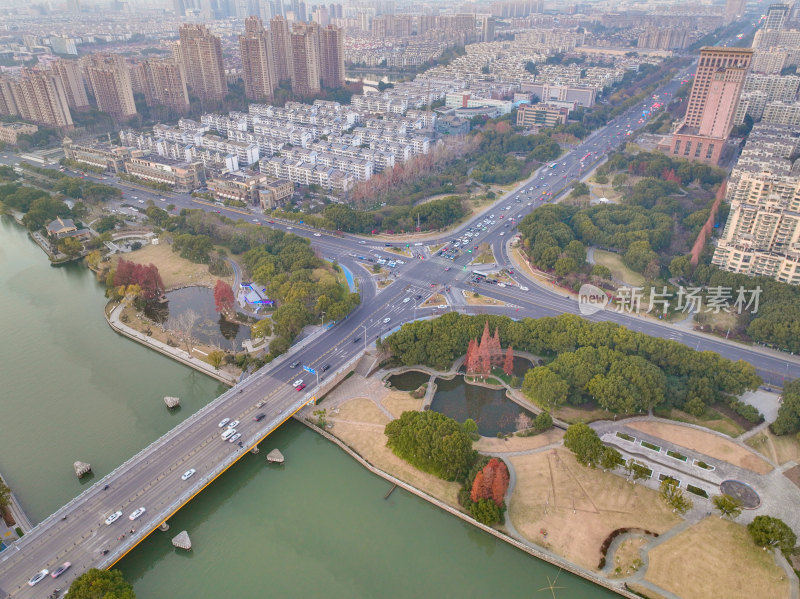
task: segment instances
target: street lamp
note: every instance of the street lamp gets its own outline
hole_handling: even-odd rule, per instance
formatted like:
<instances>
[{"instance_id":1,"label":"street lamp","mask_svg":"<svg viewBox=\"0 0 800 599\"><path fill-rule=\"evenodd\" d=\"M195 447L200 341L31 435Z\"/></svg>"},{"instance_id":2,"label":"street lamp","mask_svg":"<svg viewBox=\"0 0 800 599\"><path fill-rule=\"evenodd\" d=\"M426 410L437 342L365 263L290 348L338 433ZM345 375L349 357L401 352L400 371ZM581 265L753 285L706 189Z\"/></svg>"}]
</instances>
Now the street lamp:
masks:
<instances>
[{"instance_id":1,"label":"street lamp","mask_svg":"<svg viewBox=\"0 0 800 599\"><path fill-rule=\"evenodd\" d=\"M321 325L324 332L324 321L325 311L321 312L322 325Z\"/></svg>"}]
</instances>

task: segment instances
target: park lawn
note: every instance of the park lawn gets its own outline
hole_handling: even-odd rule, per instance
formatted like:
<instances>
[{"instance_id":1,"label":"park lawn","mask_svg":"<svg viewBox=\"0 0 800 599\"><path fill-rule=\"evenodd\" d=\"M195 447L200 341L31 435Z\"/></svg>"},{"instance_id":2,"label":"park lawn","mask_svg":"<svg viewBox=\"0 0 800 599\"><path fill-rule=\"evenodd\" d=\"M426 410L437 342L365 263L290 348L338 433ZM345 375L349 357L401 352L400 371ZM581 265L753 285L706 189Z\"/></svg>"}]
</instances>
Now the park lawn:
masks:
<instances>
[{"instance_id":1,"label":"park lawn","mask_svg":"<svg viewBox=\"0 0 800 599\"><path fill-rule=\"evenodd\" d=\"M593 194L600 198L604 197L613 202L618 202L622 199L622 195L619 191L615 190L611 184L600 184L589 180L588 185ZM609 180L613 179L613 175L610 175Z\"/></svg>"},{"instance_id":2,"label":"park lawn","mask_svg":"<svg viewBox=\"0 0 800 599\"><path fill-rule=\"evenodd\" d=\"M766 457L779 464L782 465L790 461L800 461L800 441L793 435L787 435L777 436L772 433L769 428L765 428L762 432L746 440L745 444L751 447Z\"/></svg>"},{"instance_id":3,"label":"park lawn","mask_svg":"<svg viewBox=\"0 0 800 599\"><path fill-rule=\"evenodd\" d=\"M707 408L706 412L700 418L677 409L662 410L658 409L654 409L654 414L659 417L686 423L693 424L716 431L733 438L737 437L746 431L745 429L732 419L712 408Z\"/></svg>"},{"instance_id":4,"label":"park lawn","mask_svg":"<svg viewBox=\"0 0 800 599\"><path fill-rule=\"evenodd\" d=\"M374 405L369 409L361 400L343 412L349 417L347 422L332 420L333 426L330 432L341 440L374 466L453 506L458 507L457 497L460 486L458 483L445 481L433 475L421 471L395 455L386 445L387 439L382 429L389 420L384 414L380 413L384 423L380 424L371 421L376 418L373 409L377 410ZM342 410L351 402L347 402L340 407L340 411L336 418L341 418Z\"/></svg>"},{"instance_id":5,"label":"park lawn","mask_svg":"<svg viewBox=\"0 0 800 599\"><path fill-rule=\"evenodd\" d=\"M139 264L147 265L152 263L157 267L167 290L189 286L198 286L213 287L218 279L222 279L229 284L233 284L233 276L219 277L209 274L208 265L194 263L181 257L173 251L170 245L162 241L157 245L148 244L140 249L126 254L117 254L112 257L112 267L115 268L120 258Z\"/></svg>"},{"instance_id":6,"label":"park lawn","mask_svg":"<svg viewBox=\"0 0 800 599\"><path fill-rule=\"evenodd\" d=\"M620 475L580 466L568 450L560 448L538 453L507 457L516 472L517 482L510 501L508 515L516 528L525 538L542 546L589 570L597 571L601 556L600 548L606 537L614 530L624 527L639 527L661 534L682 521L658 497L658 493L641 485L630 484Z\"/></svg>"},{"instance_id":7,"label":"park lawn","mask_svg":"<svg viewBox=\"0 0 800 599\"><path fill-rule=\"evenodd\" d=\"M624 264L621 257L617 254L603 250L594 249L594 262L599 265L606 266L611 272L614 278L622 281L629 286L643 286L645 279L642 275L633 271Z\"/></svg>"},{"instance_id":8,"label":"park lawn","mask_svg":"<svg viewBox=\"0 0 800 599\"><path fill-rule=\"evenodd\" d=\"M790 586L783 570L776 563L772 552L764 551L753 542L744 526L715 516L705 519L648 552L649 565L644 579L684 599L707 599L711 597L724 597L728 599L749 599L755 596L773 599L790 597Z\"/></svg>"},{"instance_id":9,"label":"park lawn","mask_svg":"<svg viewBox=\"0 0 800 599\"><path fill-rule=\"evenodd\" d=\"M503 301L477 294L477 297L475 297L475 293L470 291L464 291L463 293L466 301L468 305L480 305L503 306L507 304Z\"/></svg>"},{"instance_id":10,"label":"park lawn","mask_svg":"<svg viewBox=\"0 0 800 599\"><path fill-rule=\"evenodd\" d=\"M399 418L403 412L410 411L418 411L421 409L423 400L422 398L418 399L411 397L410 392L393 390L380 402L395 418Z\"/></svg>"},{"instance_id":11,"label":"park lawn","mask_svg":"<svg viewBox=\"0 0 800 599\"><path fill-rule=\"evenodd\" d=\"M391 279L381 279L377 281L377 286L379 290L381 290L387 287L395 281Z\"/></svg>"},{"instance_id":12,"label":"park lawn","mask_svg":"<svg viewBox=\"0 0 800 599\"><path fill-rule=\"evenodd\" d=\"M553 443L559 442L564 437L564 430L553 428L549 430L537 435L526 437L521 437L513 436L508 438L502 439L495 437L485 437L481 436L479 440L473 443L473 448L480 452L488 454L494 454L507 452L526 451L540 448Z\"/></svg>"},{"instance_id":13,"label":"park lawn","mask_svg":"<svg viewBox=\"0 0 800 599\"><path fill-rule=\"evenodd\" d=\"M728 439L712 433L677 424L658 422L640 421L625 424L631 428L695 451L716 459L727 462L760 474L766 474L774 468L754 452L746 449Z\"/></svg>"}]
</instances>

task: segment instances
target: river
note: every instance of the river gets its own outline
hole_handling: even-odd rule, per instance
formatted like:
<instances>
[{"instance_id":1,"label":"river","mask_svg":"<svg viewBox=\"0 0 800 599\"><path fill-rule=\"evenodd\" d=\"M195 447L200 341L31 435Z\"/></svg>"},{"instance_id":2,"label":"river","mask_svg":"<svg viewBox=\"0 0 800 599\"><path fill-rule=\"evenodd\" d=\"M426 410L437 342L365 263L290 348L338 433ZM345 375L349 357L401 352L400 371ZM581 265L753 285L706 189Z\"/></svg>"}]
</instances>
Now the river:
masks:
<instances>
[{"instance_id":1,"label":"river","mask_svg":"<svg viewBox=\"0 0 800 599\"><path fill-rule=\"evenodd\" d=\"M287 458L284 466L267 466L264 454L246 456L170 520L171 532L155 532L118 564L141 598L188 598L230 595L245 598L262 596L351 598L360 597L475 597L492 595L550 597L550 590L538 592L558 575L558 599L614 597L610 592L542 562L400 490L383 500L389 484L367 472L339 449L296 422L290 422L262 443L263 451L278 447ZM38 521L81 492L90 481L78 482L72 471L73 460L89 461L97 474L102 476L221 392L220 384L112 332L103 319L104 293L91 272L81 265L51 267L43 253L10 218L0 218L0 370L3 382L0 468L33 521ZM190 554L173 548L169 540L179 530L188 530L195 548ZM163 395L179 395L183 407L171 415L162 402Z\"/></svg>"}]
</instances>

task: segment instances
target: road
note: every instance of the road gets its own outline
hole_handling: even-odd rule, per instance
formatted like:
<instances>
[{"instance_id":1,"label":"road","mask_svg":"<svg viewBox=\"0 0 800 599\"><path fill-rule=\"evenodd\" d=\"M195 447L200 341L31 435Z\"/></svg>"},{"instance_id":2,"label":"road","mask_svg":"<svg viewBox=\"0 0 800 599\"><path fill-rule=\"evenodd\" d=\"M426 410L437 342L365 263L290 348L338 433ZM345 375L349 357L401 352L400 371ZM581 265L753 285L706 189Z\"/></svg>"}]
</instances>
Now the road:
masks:
<instances>
[{"instance_id":1,"label":"road","mask_svg":"<svg viewBox=\"0 0 800 599\"><path fill-rule=\"evenodd\" d=\"M475 233L466 243L467 249L451 260L415 245L407 249L413 254L394 269L395 282L379 293L357 257L395 256L383 244L350 235L341 236L295 224L274 222L262 216L247 214L248 219L307 237L323 256L347 266L358 279L363 302L343 321L292 348L289 353L258 371L174 428L44 521L0 556L0 597L43 597L57 587L65 589L73 578L90 567L109 567L292 414L316 396L316 377L292 365L296 362L318 370L323 378L348 370L367 345L403 323L439 312L433 308L420 308L418 304L435 292L443 292L452 308L467 313L496 313L518 318L577 313L577 302L539 287L519 273L514 273L515 287L481 286L481 293L510 304L503 307L468 307L461 291L471 290L469 246L489 243L500 266L510 266L505 244L519 219L568 187L610 148L624 142L626 132L638 128L641 108L637 106L596 132L553 165L544 167L498 201L485 216L477 216L442 239L425 243L449 243ZM737 345L634 316L603 311L591 316L589 320L610 320L651 335L673 339L700 350L712 350L732 359L742 359L752 363L769 383L778 384L786 377L800 377L800 364L782 356ZM122 186L136 203L139 199L217 211L219 207L199 205L186 195L131 191L127 184L100 177L99 181ZM48 577L31 589L26 582L41 568L53 569L67 560L74 566L56 581ZM218 424L226 417L240 421L241 444L222 441ZM146 507L145 514L132 523L127 516L140 507ZM119 509L123 517L107 526L103 520ZM197 472L185 482L180 476L192 467ZM666 86L668 93L680 85L677 79ZM307 386L300 391L294 389L297 378ZM14 163L14 155L3 155L2 161ZM264 418L256 423L254 416L264 413Z\"/></svg>"}]
</instances>

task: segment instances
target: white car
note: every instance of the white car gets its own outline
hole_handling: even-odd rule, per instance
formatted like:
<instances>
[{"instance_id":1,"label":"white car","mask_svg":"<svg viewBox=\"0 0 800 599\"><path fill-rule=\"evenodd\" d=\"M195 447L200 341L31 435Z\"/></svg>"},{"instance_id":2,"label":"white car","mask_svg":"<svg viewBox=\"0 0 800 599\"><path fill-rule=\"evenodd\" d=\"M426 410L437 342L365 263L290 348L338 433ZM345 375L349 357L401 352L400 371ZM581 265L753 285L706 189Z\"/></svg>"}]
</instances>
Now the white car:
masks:
<instances>
[{"instance_id":1,"label":"white car","mask_svg":"<svg viewBox=\"0 0 800 599\"><path fill-rule=\"evenodd\" d=\"M241 434L239 433L237 433L230 437L229 442L229 443L233 443L237 441L240 437L241 439Z\"/></svg>"},{"instance_id":2,"label":"white car","mask_svg":"<svg viewBox=\"0 0 800 599\"><path fill-rule=\"evenodd\" d=\"M321 234L317 233L314 233L313 236L317 237L321 237Z\"/></svg>"},{"instance_id":3,"label":"white car","mask_svg":"<svg viewBox=\"0 0 800 599\"><path fill-rule=\"evenodd\" d=\"M403 303L407 303L409 302L411 298L409 297L407 297L403 299Z\"/></svg>"},{"instance_id":4,"label":"white car","mask_svg":"<svg viewBox=\"0 0 800 599\"><path fill-rule=\"evenodd\" d=\"M520 286L520 290L525 291L529 291L529 288L525 286Z\"/></svg>"},{"instance_id":5,"label":"white car","mask_svg":"<svg viewBox=\"0 0 800 599\"><path fill-rule=\"evenodd\" d=\"M302 378L294 381L292 384L293 387L296 387L302 384L303 383L303 379Z\"/></svg>"},{"instance_id":6,"label":"white car","mask_svg":"<svg viewBox=\"0 0 800 599\"><path fill-rule=\"evenodd\" d=\"M415 245L413 246L418 247L424 245L420 242L418 242L413 244Z\"/></svg>"},{"instance_id":7,"label":"white car","mask_svg":"<svg viewBox=\"0 0 800 599\"><path fill-rule=\"evenodd\" d=\"M447 305L445 304L441 304L436 307L439 309L446 309L447 307Z\"/></svg>"},{"instance_id":8,"label":"white car","mask_svg":"<svg viewBox=\"0 0 800 599\"><path fill-rule=\"evenodd\" d=\"M505 232L499 232L501 233L498 235L503 236L505 235Z\"/></svg>"},{"instance_id":9,"label":"white car","mask_svg":"<svg viewBox=\"0 0 800 599\"><path fill-rule=\"evenodd\" d=\"M146 509L145 507L141 507L132 512L129 516L129 520L133 521L135 520L145 513Z\"/></svg>"},{"instance_id":10,"label":"white car","mask_svg":"<svg viewBox=\"0 0 800 599\"><path fill-rule=\"evenodd\" d=\"M158 199L162 202L166 202L166 199L164 198L160 198Z\"/></svg>"},{"instance_id":11,"label":"white car","mask_svg":"<svg viewBox=\"0 0 800 599\"><path fill-rule=\"evenodd\" d=\"M286 229L289 230L293 230L293 227L289 226L287 226Z\"/></svg>"},{"instance_id":12,"label":"white car","mask_svg":"<svg viewBox=\"0 0 800 599\"><path fill-rule=\"evenodd\" d=\"M117 511L109 515L105 520L105 524L108 525L112 524L114 522L122 516L122 512L121 511Z\"/></svg>"},{"instance_id":13,"label":"white car","mask_svg":"<svg viewBox=\"0 0 800 599\"><path fill-rule=\"evenodd\" d=\"M49 574L49 569L43 569L36 574L28 581L28 585L32 587L39 583L42 580Z\"/></svg>"},{"instance_id":14,"label":"white car","mask_svg":"<svg viewBox=\"0 0 800 599\"><path fill-rule=\"evenodd\" d=\"M256 219L252 219L252 222L257 224L259 221Z\"/></svg>"},{"instance_id":15,"label":"white car","mask_svg":"<svg viewBox=\"0 0 800 599\"><path fill-rule=\"evenodd\" d=\"M185 481L192 477L196 472L197 471L193 468L184 473L181 477L182 480Z\"/></svg>"},{"instance_id":16,"label":"white car","mask_svg":"<svg viewBox=\"0 0 800 599\"><path fill-rule=\"evenodd\" d=\"M230 422L227 426L228 429L234 429L239 425L240 421L236 420Z\"/></svg>"},{"instance_id":17,"label":"white car","mask_svg":"<svg viewBox=\"0 0 800 599\"><path fill-rule=\"evenodd\" d=\"M504 287L502 288L506 287L506 284L501 282L496 285L499 287Z\"/></svg>"},{"instance_id":18,"label":"white car","mask_svg":"<svg viewBox=\"0 0 800 599\"><path fill-rule=\"evenodd\" d=\"M362 240L361 240L357 243L364 245L362 244L366 244L366 241Z\"/></svg>"},{"instance_id":19,"label":"white car","mask_svg":"<svg viewBox=\"0 0 800 599\"><path fill-rule=\"evenodd\" d=\"M391 318L388 317L383 319L383 323L386 324L390 322Z\"/></svg>"},{"instance_id":20,"label":"white car","mask_svg":"<svg viewBox=\"0 0 800 599\"><path fill-rule=\"evenodd\" d=\"M219 422L218 427L221 428L223 427L230 422L230 418L224 418L223 420Z\"/></svg>"}]
</instances>

